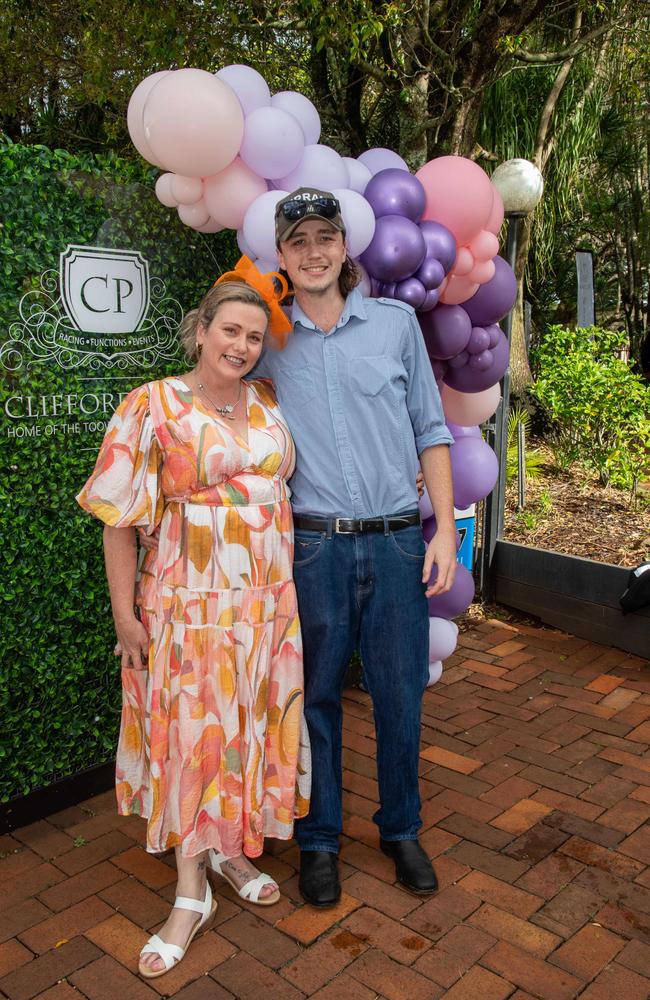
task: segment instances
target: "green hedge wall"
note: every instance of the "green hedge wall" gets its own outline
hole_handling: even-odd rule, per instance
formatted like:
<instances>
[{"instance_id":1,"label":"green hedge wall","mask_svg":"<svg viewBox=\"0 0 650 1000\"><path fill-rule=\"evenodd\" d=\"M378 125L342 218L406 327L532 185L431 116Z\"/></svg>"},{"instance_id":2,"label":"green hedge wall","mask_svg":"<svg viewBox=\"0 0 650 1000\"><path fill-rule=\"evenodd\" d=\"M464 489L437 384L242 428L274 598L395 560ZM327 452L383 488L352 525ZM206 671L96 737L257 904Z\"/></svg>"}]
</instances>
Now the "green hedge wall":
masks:
<instances>
[{"instance_id":1,"label":"green hedge wall","mask_svg":"<svg viewBox=\"0 0 650 1000\"><path fill-rule=\"evenodd\" d=\"M9 436L16 423L8 418L4 408L11 396L34 397L89 391L88 372L70 372L54 360L35 360L25 351L22 364L14 372L0 365L0 635L0 801L7 801L113 757L119 721L120 695L118 662L112 654L114 635L104 574L100 525L78 509L74 497L92 469L103 431L74 434L64 432L70 416L49 417L50 424L57 424L51 436L21 437ZM75 156L64 151L0 142L0 186L4 211L0 231L0 348L15 335L20 301L28 290L41 288L41 274L51 269L58 273L59 255L69 243L140 251L149 264L150 276L164 280L167 293L185 310L195 304L219 272L233 264L239 254L231 234L200 235L181 225L173 211L160 206L153 194L154 170L113 157ZM93 387L125 392L150 378L184 370L180 355L159 365L132 364L119 372L119 383L113 371L93 371Z\"/></svg>"}]
</instances>

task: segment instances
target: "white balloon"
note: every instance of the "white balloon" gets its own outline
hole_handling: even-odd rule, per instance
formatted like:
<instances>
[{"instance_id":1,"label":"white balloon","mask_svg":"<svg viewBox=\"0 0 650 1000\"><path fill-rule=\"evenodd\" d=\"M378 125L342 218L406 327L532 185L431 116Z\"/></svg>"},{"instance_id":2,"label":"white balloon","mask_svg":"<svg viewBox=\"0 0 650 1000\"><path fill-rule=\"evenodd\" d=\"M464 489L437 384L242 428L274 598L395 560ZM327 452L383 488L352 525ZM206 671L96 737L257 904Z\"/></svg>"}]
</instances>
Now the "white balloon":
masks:
<instances>
[{"instance_id":1,"label":"white balloon","mask_svg":"<svg viewBox=\"0 0 650 1000\"><path fill-rule=\"evenodd\" d=\"M261 74L248 65L238 64L231 64L219 70L215 76L227 84L237 95L245 115L260 107L269 106L271 98L269 87Z\"/></svg>"},{"instance_id":2,"label":"white balloon","mask_svg":"<svg viewBox=\"0 0 650 1000\"><path fill-rule=\"evenodd\" d=\"M429 664L429 679L427 685L427 687L434 685L441 678L443 670L443 663L439 660Z\"/></svg>"},{"instance_id":3,"label":"white balloon","mask_svg":"<svg viewBox=\"0 0 650 1000\"><path fill-rule=\"evenodd\" d=\"M345 188L348 181L347 170L341 156L333 149L327 146L319 144L306 145L303 157L299 165L291 172L276 182L290 193L301 187L311 187L331 192L333 188Z\"/></svg>"},{"instance_id":4,"label":"white balloon","mask_svg":"<svg viewBox=\"0 0 650 1000\"><path fill-rule=\"evenodd\" d=\"M454 651L457 645L458 627L455 622L439 617L430 617L429 622L429 659L431 663L448 658Z\"/></svg>"},{"instance_id":5,"label":"white balloon","mask_svg":"<svg viewBox=\"0 0 650 1000\"><path fill-rule=\"evenodd\" d=\"M276 255L275 259L266 259L259 258L254 260L254 264L261 273L265 274L271 272L277 272L279 269L279 263Z\"/></svg>"},{"instance_id":6,"label":"white balloon","mask_svg":"<svg viewBox=\"0 0 650 1000\"><path fill-rule=\"evenodd\" d=\"M242 228L244 238L252 253L252 258L272 259L276 254L275 227L275 210L278 202L287 196L289 192L285 190L272 190L260 195L250 206L245 215Z\"/></svg>"},{"instance_id":7,"label":"white balloon","mask_svg":"<svg viewBox=\"0 0 650 1000\"><path fill-rule=\"evenodd\" d=\"M247 256L251 259L254 259L255 255L251 248L246 241L243 233L243 229L241 228L236 231L236 240L239 248L242 254Z\"/></svg>"},{"instance_id":8,"label":"white balloon","mask_svg":"<svg viewBox=\"0 0 650 1000\"><path fill-rule=\"evenodd\" d=\"M347 186L358 193L363 194L368 183L372 176L371 171L360 161L351 157L342 157L348 171L349 182Z\"/></svg>"},{"instance_id":9,"label":"white balloon","mask_svg":"<svg viewBox=\"0 0 650 1000\"><path fill-rule=\"evenodd\" d=\"M361 195L346 188L335 188L331 191L339 201L346 232L346 243L350 257L355 258L362 254L369 245L374 235L376 223L375 215L368 201Z\"/></svg>"},{"instance_id":10,"label":"white balloon","mask_svg":"<svg viewBox=\"0 0 650 1000\"><path fill-rule=\"evenodd\" d=\"M309 145L318 143L321 131L321 124L319 114L312 102L303 95L295 91L281 91L271 96L271 106L279 108L292 114L298 121L303 131L305 138L305 143Z\"/></svg>"}]
</instances>

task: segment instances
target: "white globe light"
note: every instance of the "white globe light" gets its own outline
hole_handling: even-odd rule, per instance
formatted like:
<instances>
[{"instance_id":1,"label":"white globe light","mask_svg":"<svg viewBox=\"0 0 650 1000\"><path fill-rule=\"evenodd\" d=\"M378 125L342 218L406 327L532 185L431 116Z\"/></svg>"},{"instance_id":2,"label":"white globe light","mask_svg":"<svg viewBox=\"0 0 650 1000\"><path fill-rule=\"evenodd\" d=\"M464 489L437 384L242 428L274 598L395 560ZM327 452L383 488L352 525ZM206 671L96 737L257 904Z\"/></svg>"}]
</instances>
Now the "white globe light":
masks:
<instances>
[{"instance_id":1,"label":"white globe light","mask_svg":"<svg viewBox=\"0 0 650 1000\"><path fill-rule=\"evenodd\" d=\"M531 213L539 202L542 196L544 184L542 174L534 164L525 159L515 158L498 165L490 179L501 195L507 215L527 215Z\"/></svg>"}]
</instances>

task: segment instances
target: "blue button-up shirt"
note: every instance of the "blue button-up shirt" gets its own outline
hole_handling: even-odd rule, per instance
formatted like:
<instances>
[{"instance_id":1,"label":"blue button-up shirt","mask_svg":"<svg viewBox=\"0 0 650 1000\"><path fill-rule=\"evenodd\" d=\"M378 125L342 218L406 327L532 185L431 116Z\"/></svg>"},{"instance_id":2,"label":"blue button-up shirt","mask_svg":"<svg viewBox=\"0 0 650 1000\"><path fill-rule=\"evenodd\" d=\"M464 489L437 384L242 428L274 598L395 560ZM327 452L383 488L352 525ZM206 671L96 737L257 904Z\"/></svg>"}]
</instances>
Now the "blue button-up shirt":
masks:
<instances>
[{"instance_id":1,"label":"blue button-up shirt","mask_svg":"<svg viewBox=\"0 0 650 1000\"><path fill-rule=\"evenodd\" d=\"M454 443L446 427L441 402L419 326L412 307L391 299L364 299L356 289L348 297L337 325L327 333L316 327L294 300L291 313L293 331L283 352L267 347L252 375L273 379L281 408L297 446L297 467L290 483L295 513L362 518L386 515L417 507L418 497L415 482L418 469L418 455L429 446Z\"/></svg>"}]
</instances>

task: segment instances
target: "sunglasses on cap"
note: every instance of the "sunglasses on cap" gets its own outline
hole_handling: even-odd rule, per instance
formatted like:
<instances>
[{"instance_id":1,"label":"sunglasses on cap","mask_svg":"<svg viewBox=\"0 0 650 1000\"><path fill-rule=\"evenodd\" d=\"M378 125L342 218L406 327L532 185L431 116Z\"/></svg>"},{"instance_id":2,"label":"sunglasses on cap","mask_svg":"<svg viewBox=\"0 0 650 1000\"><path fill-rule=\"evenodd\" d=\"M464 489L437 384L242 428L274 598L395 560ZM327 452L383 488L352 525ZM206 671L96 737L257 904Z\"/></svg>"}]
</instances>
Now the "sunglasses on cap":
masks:
<instances>
[{"instance_id":1,"label":"sunglasses on cap","mask_svg":"<svg viewBox=\"0 0 650 1000\"><path fill-rule=\"evenodd\" d=\"M341 212L338 200L333 197L322 196L308 201L297 198L285 201L278 206L277 215L282 214L286 220L291 222L298 221L306 215L313 214L320 216L326 219L332 219Z\"/></svg>"}]
</instances>

